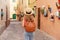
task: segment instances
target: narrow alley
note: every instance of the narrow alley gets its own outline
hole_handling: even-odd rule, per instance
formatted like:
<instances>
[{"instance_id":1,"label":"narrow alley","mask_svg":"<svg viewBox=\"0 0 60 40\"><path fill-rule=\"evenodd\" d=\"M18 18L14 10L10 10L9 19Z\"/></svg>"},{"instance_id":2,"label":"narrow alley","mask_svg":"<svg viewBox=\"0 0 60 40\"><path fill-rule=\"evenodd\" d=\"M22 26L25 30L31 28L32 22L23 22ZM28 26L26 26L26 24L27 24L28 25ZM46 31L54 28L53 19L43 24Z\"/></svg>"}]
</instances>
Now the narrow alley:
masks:
<instances>
[{"instance_id":1,"label":"narrow alley","mask_svg":"<svg viewBox=\"0 0 60 40\"><path fill-rule=\"evenodd\" d=\"M11 21L13 22L10 22L10 24L6 29L0 36L0 40L24 40L24 30L22 26L21 22L17 21L15 22ZM34 40L56 40L54 39L50 36L43 32L37 29L34 34Z\"/></svg>"},{"instance_id":2,"label":"narrow alley","mask_svg":"<svg viewBox=\"0 0 60 40\"><path fill-rule=\"evenodd\" d=\"M55 1L51 0L0 0L0 40L23 40L28 39L26 40L30 39L31 40L33 38L33 40L60 40L60 30L59 32L60 28L60 0L53 0ZM34 37L33 37L33 33L34 31ZM26 30L23 29L25 29L27 28L28 29ZM26 37L27 38L24 37L25 35ZM29 28L32 27L34 28ZM36 27L36 32L35 30ZM25 22L26 20L26 24ZM26 28L24 28L25 26ZM28 30L29 30L29 31L26 31ZM31 32L30 30L32 30Z\"/></svg>"}]
</instances>

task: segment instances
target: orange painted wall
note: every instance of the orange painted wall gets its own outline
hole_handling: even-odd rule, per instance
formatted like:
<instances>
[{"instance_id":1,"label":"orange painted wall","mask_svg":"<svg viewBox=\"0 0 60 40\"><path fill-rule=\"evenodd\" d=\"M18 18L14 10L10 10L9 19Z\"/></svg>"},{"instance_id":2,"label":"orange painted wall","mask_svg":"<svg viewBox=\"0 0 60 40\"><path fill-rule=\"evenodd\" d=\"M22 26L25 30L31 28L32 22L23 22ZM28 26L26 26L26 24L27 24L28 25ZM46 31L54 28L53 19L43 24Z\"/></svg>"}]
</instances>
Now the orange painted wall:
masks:
<instances>
[{"instance_id":1,"label":"orange painted wall","mask_svg":"<svg viewBox=\"0 0 60 40\"><path fill-rule=\"evenodd\" d=\"M50 18L50 13L48 11L48 17L47 18L45 17L41 14L40 17L41 15L40 20L40 24L41 22L40 26L40 30L43 30L44 31L58 40L60 40L60 21L55 15L54 18L55 16L55 21L53 22L51 22L49 18ZM36 6L37 4L37 8L42 7L40 6L45 5L47 9L47 6L49 4L50 4L52 8L52 13L55 13L57 10L56 5L55 5L58 0L37 0L36 4L37 2Z\"/></svg>"}]
</instances>

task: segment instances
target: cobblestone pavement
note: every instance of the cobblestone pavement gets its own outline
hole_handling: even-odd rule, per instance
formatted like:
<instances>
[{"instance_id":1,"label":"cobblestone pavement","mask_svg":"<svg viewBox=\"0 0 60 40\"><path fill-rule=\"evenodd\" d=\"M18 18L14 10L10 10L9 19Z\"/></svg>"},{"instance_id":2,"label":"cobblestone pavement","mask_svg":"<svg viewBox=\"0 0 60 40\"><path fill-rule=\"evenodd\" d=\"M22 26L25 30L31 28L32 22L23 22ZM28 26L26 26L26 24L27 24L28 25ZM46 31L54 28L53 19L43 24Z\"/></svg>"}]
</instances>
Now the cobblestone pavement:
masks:
<instances>
[{"instance_id":1,"label":"cobblestone pavement","mask_svg":"<svg viewBox=\"0 0 60 40\"><path fill-rule=\"evenodd\" d=\"M8 26L10 27L6 27L8 28L1 34L0 39L1 40L24 40L24 31L23 27L22 27L20 22L10 22L12 23ZM41 31L37 30L36 31L34 34L34 40L56 40L52 38L46 34Z\"/></svg>"}]
</instances>

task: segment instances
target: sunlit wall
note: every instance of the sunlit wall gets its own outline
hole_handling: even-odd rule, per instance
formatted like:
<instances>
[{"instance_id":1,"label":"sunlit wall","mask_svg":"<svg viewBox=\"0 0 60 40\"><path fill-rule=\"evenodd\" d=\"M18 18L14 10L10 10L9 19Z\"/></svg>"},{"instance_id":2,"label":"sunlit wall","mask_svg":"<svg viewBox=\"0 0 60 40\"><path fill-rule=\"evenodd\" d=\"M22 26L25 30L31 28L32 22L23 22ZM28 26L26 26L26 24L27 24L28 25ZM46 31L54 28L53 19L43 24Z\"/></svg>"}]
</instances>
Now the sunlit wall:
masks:
<instances>
[{"instance_id":1,"label":"sunlit wall","mask_svg":"<svg viewBox=\"0 0 60 40\"><path fill-rule=\"evenodd\" d=\"M47 18L45 17L40 13L40 30L42 30L52 36L58 40L60 40L60 30L59 32L60 28L60 19L59 21L58 16L57 18L55 14L57 11L56 2L58 2L58 0L53 0L55 1L51 0L37 0L37 8L42 7L44 4L47 10L48 6L49 5L50 5L52 9L52 13L54 14L54 21L53 23L50 19L50 14L51 14L48 10L48 17ZM38 11L37 10L37 12L38 12ZM37 15L38 17L38 14Z\"/></svg>"},{"instance_id":2,"label":"sunlit wall","mask_svg":"<svg viewBox=\"0 0 60 40\"><path fill-rule=\"evenodd\" d=\"M17 1L19 0L10 0L10 18L12 18L12 16L15 12L14 7L17 7Z\"/></svg>"}]
</instances>

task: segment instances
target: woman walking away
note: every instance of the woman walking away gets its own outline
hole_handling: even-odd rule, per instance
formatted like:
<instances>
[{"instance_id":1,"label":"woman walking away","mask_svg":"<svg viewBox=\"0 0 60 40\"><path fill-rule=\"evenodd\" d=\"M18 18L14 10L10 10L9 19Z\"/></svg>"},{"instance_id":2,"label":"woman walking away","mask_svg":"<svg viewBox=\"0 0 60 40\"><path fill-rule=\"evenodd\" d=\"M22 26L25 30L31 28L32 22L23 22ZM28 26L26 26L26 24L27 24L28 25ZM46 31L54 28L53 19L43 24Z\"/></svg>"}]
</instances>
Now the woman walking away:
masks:
<instances>
[{"instance_id":1,"label":"woman walking away","mask_svg":"<svg viewBox=\"0 0 60 40\"><path fill-rule=\"evenodd\" d=\"M26 14L24 16L23 23L25 31L25 40L33 40L33 34L36 28L34 18L35 17L31 14L33 14L33 12L31 8L28 8L26 9L24 14Z\"/></svg>"}]
</instances>

